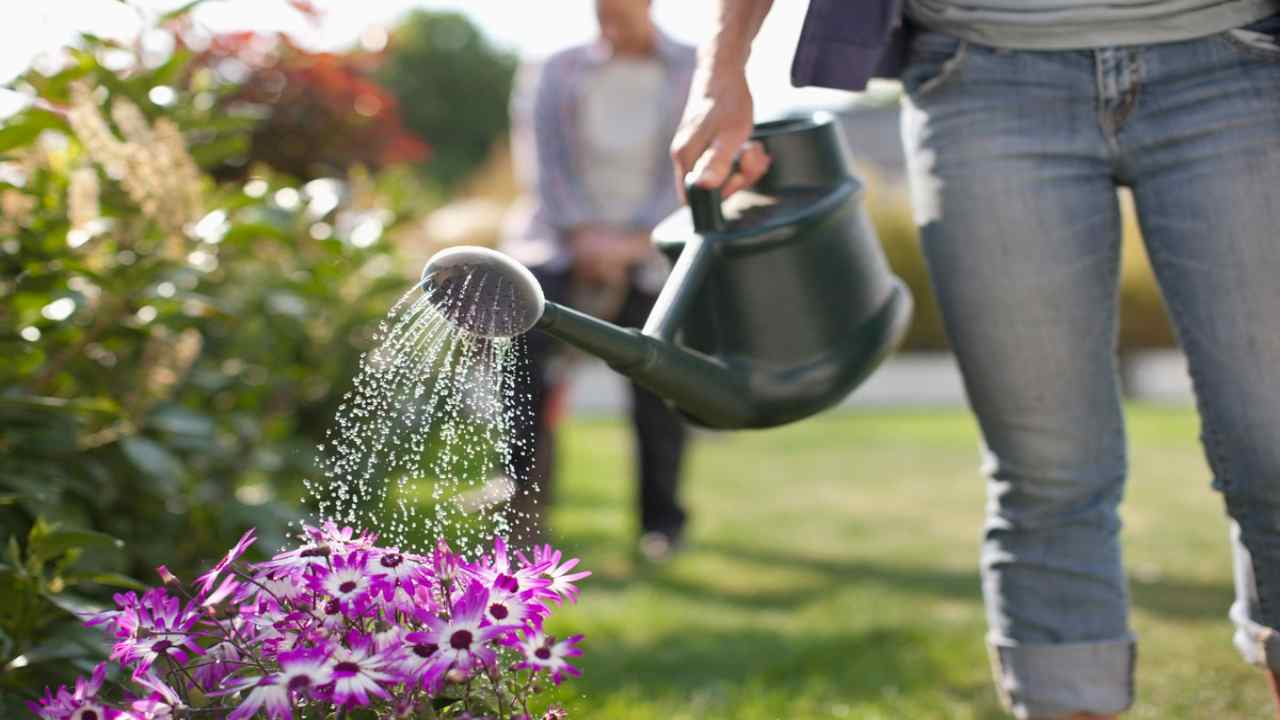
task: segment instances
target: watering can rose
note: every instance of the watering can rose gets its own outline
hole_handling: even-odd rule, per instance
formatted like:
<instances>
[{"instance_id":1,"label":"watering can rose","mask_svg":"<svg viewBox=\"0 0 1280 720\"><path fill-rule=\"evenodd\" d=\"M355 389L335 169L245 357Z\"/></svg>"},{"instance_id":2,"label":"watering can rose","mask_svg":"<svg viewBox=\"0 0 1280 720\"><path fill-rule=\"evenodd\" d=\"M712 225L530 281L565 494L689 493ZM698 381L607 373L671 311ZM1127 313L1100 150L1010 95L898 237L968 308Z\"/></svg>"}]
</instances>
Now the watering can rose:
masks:
<instances>
[{"instance_id":1,"label":"watering can rose","mask_svg":"<svg viewBox=\"0 0 1280 720\"><path fill-rule=\"evenodd\" d=\"M559 639L544 633L544 620L564 601L577 601L577 582L590 575L549 545L535 548L531 557L509 549L502 538L495 539L492 552L470 563L441 542L428 556L376 545L376 536L329 524L305 528L307 544L250 566L239 560L255 539L252 529L213 567L188 588L163 566L157 569L164 584L144 592L115 595L116 609L90 616L87 624L105 629L113 640L110 662L100 664L89 678L79 678L73 690L62 685L29 706L44 720L143 720L196 717L293 719L333 717L358 708L382 717L479 717L533 719L529 701L548 684L580 673L570 660L580 654L580 635ZM103 690L111 664L123 671L127 682L116 695ZM542 718L564 718L562 709L551 707Z\"/></svg>"}]
</instances>

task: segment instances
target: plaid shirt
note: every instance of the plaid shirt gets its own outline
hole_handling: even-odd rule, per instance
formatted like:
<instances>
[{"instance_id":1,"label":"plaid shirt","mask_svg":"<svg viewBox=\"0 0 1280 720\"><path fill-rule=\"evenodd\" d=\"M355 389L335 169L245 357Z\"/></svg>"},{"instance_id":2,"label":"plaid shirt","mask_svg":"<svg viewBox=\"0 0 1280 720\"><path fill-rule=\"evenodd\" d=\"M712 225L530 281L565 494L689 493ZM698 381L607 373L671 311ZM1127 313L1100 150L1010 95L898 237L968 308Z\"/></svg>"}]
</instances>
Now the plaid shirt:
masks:
<instances>
[{"instance_id":1,"label":"plaid shirt","mask_svg":"<svg viewBox=\"0 0 1280 720\"><path fill-rule=\"evenodd\" d=\"M581 147L579 120L580 94L585 76L610 58L609 48L601 42L561 50L540 64L527 65L519 71L511 103L513 156L517 178L527 196L504 236L503 249L528 265L563 268L571 261L566 231L598 221L598 214L587 194L579 168ZM666 70L666 82L661 97L664 138L669 141L678 129L694 69L697 53L692 46L680 44L659 31L655 54ZM669 155L668 142L659 143L648 199L629 221L629 228L647 232L680 205Z\"/></svg>"}]
</instances>

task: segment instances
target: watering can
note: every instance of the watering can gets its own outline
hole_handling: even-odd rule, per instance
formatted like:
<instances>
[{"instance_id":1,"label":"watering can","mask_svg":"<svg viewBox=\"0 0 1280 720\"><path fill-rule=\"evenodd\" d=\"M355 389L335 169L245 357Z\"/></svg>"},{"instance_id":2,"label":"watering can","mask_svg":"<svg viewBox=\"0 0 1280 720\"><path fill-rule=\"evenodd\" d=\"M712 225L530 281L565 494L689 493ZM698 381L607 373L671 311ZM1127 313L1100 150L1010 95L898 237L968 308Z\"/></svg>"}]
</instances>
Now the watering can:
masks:
<instances>
[{"instance_id":1,"label":"watering can","mask_svg":"<svg viewBox=\"0 0 1280 720\"><path fill-rule=\"evenodd\" d=\"M769 171L753 186L722 202L719 191L688 186L688 204L654 229L653 241L674 263L643 330L625 329L547 300L532 273L510 257L481 247L454 247L435 254L424 269L422 288L451 320L476 334L506 338L537 328L605 360L611 367L671 402L685 416L699 425L721 429L767 428L799 420L839 403L897 347L908 325L913 301L907 289L890 271L874 231L861 206L862 185L851 172L843 139L829 115L759 124L752 133L772 159Z\"/></svg>"}]
</instances>

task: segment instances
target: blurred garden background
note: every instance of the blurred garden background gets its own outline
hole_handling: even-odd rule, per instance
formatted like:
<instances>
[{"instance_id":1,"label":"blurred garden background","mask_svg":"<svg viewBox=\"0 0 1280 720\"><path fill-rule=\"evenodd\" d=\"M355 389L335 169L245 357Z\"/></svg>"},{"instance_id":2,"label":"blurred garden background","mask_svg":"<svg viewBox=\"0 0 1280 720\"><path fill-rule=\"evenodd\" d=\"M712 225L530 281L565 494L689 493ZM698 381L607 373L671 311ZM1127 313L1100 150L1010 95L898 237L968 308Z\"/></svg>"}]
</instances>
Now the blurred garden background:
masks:
<instances>
[{"instance_id":1,"label":"blurred garden background","mask_svg":"<svg viewBox=\"0 0 1280 720\"><path fill-rule=\"evenodd\" d=\"M506 140L508 98L518 61L566 39L501 3L367 3L258 0L249 13L277 20L243 23L204 10L244 2L57 1L31 11L29 36L0 63L0 307L0 671L0 717L21 717L21 700L90 668L106 651L99 633L83 629L73 613L109 603L112 592L150 582L161 562L184 578L221 554L249 525L258 527L264 551L285 545L287 524L304 516L303 481L317 475L316 451L377 325L434 250L452 243L494 243L516 192ZM588 633L583 680L565 684L560 697L578 718L997 717L987 677L976 553L983 498L974 425L961 407L905 410L888 405L831 414L775 432L699 436L685 487L694 522L689 550L664 567L641 567L631 556L630 460L622 421L607 415L568 419L563 479L551 519L556 541L597 572L562 629ZM1231 597L1224 522L1199 451L1189 407L1134 407L1134 487L1127 511L1138 631L1144 642L1137 717L1253 717L1263 708L1262 682L1234 658L1224 613ZM762 116L830 107L841 113L870 189L867 202L891 261L917 297L917 317L903 353L946 353L895 158L895 89L886 86L857 99L780 90L798 15L794 7L771 19L753 63L765 82ZM1126 358L1168 349L1172 341L1130 211L1127 215L1119 350ZM111 33L72 23L74 37L47 31L53 14L110 5ZM658 8L693 41L707 12L668 0ZM588 2L556 4L569 35L594 31Z\"/></svg>"}]
</instances>

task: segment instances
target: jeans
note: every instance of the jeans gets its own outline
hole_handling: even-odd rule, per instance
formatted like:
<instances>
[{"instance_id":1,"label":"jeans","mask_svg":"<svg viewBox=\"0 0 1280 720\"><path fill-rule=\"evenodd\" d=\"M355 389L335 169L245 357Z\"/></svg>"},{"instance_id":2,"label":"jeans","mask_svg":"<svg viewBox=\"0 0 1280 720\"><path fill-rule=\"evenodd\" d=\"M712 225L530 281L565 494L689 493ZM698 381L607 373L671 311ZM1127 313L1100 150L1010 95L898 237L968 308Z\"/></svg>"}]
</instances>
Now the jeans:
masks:
<instances>
[{"instance_id":1,"label":"jeans","mask_svg":"<svg viewBox=\"0 0 1280 720\"><path fill-rule=\"evenodd\" d=\"M992 658L1001 697L1017 717L1054 718L1075 712L1118 713L1132 703L1135 644L1128 620L1118 512L1128 464L1115 349L1121 228L1116 188L1131 188L1149 257L1187 358L1201 416L1203 445L1231 521L1237 583L1236 643L1248 660L1280 671L1280 666L1280 455L1280 20L1279 15L1241 29L1185 42L1076 51L1001 51L926 30L914 38L904 76L903 128L914 207L929 270L983 439L989 499L981 559Z\"/></svg>"}]
</instances>

